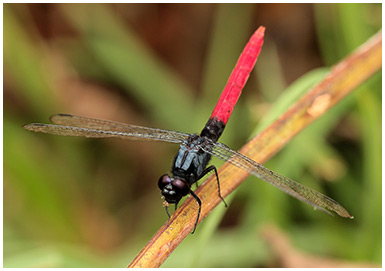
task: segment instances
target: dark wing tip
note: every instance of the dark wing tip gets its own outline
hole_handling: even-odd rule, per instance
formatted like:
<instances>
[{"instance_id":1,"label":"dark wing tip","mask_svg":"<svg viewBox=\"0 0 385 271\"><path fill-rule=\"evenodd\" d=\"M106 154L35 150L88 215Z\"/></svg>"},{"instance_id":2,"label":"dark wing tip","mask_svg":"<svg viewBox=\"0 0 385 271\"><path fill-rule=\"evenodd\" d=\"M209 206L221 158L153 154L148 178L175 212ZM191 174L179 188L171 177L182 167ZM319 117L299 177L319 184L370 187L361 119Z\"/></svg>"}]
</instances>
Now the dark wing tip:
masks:
<instances>
[{"instance_id":1,"label":"dark wing tip","mask_svg":"<svg viewBox=\"0 0 385 271\"><path fill-rule=\"evenodd\" d=\"M355 217L351 215L345 208L338 204L335 209L332 210L337 213L340 216L346 218L352 219Z\"/></svg>"},{"instance_id":2,"label":"dark wing tip","mask_svg":"<svg viewBox=\"0 0 385 271\"><path fill-rule=\"evenodd\" d=\"M354 216L352 215L345 209L345 213L344 213L343 217L351 219L354 219Z\"/></svg>"},{"instance_id":3,"label":"dark wing tip","mask_svg":"<svg viewBox=\"0 0 385 271\"><path fill-rule=\"evenodd\" d=\"M353 219L354 218L343 206L333 199L327 196L322 194L323 198L328 202L332 204L327 204L325 207L332 211L333 211L342 217L347 218Z\"/></svg>"}]
</instances>

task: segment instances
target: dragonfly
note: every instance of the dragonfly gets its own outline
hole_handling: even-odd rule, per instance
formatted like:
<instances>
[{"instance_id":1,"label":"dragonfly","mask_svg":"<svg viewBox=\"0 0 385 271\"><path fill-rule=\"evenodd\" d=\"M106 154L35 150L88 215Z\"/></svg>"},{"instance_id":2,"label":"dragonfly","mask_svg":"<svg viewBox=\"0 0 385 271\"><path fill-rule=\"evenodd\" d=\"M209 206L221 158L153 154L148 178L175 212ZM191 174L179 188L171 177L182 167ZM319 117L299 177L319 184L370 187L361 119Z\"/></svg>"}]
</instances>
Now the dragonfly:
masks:
<instances>
[{"instance_id":1,"label":"dragonfly","mask_svg":"<svg viewBox=\"0 0 385 271\"><path fill-rule=\"evenodd\" d=\"M175 210L181 199L189 194L195 199L199 207L193 231L194 234L200 216L202 203L200 199L194 192L191 187L211 171L215 172L218 189L218 195L227 207L227 205L220 193L220 183L216 167L208 164L212 156L216 157L242 169L262 180L267 182L293 197L331 215L333 211L341 217L352 218L348 211L336 201L325 195L273 171L253 160L221 143L217 142L223 131L237 102L261 51L264 37L265 27L260 26L251 37L240 56L210 117L200 134L192 134L169 130L139 126L117 122L67 114L57 114L50 117L52 124L32 123L22 127L31 131L66 136L77 136L91 138L118 138L131 140L168 142L180 144L179 150L175 156L172 165L171 174L163 174L158 181L158 186L164 199L164 206L169 219L170 215L168 209L169 204L175 204Z\"/></svg>"}]
</instances>

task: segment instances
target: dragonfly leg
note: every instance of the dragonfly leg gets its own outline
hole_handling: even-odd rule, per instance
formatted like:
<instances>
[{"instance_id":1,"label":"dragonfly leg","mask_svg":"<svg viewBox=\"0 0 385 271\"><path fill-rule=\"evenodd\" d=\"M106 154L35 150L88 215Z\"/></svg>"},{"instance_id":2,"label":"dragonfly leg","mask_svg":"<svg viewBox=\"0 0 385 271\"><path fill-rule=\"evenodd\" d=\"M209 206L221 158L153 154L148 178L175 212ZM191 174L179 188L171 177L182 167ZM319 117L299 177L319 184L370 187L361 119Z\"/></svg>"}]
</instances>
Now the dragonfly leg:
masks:
<instances>
[{"instance_id":1,"label":"dragonfly leg","mask_svg":"<svg viewBox=\"0 0 385 271\"><path fill-rule=\"evenodd\" d=\"M170 217L169 211L168 210L168 206L165 206L165 210L168 217L167 224L168 225L169 225Z\"/></svg>"},{"instance_id":2,"label":"dragonfly leg","mask_svg":"<svg viewBox=\"0 0 385 271\"><path fill-rule=\"evenodd\" d=\"M193 234L195 232L199 219L201 211L201 201L197 195L191 190L189 192L194 198L197 202L199 206L197 218L195 223L193 231L190 233Z\"/></svg>"},{"instance_id":3,"label":"dragonfly leg","mask_svg":"<svg viewBox=\"0 0 385 271\"><path fill-rule=\"evenodd\" d=\"M201 175L198 179L202 178L205 175L211 171L214 170L216 177L218 188L218 195L221 200L222 200L225 205L226 208L227 206L227 204L221 195L220 188L219 178L218 175L216 167L213 165L212 165L208 167L203 171Z\"/></svg>"}]
</instances>

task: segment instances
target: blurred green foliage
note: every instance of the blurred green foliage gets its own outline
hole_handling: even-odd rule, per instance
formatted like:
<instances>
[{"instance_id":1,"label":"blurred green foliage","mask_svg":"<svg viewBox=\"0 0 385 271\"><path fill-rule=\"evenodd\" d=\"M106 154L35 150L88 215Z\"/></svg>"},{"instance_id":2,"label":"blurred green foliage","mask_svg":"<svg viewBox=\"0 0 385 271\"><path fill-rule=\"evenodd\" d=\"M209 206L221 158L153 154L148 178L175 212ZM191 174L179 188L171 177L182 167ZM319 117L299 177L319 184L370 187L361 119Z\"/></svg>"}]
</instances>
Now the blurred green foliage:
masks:
<instances>
[{"instance_id":1,"label":"blurred green foliage","mask_svg":"<svg viewBox=\"0 0 385 271\"><path fill-rule=\"evenodd\" d=\"M381 28L381 4L253 5L249 4L181 5L128 4L123 5L73 4L38 5L34 4L4 4L4 116L3 120L4 164L4 267L122 267L128 264L166 219L155 180L169 167L177 146L124 142L117 140L96 140L58 137L27 132L20 127L27 122L43 122L53 113L72 112L71 98L86 92L87 84L107 86L102 91L115 93L126 107L131 105L133 114L129 118L133 123L197 133L205 122L241 50L251 33L261 24L266 26L266 40L255 72L252 76L221 140L236 149L252 135L270 123L308 89L323 78L329 67L346 56ZM262 231L274 225L283 231L298 250L351 263L381 264L381 81L380 72L358 88L355 92L300 134L279 153L267 163L268 167L329 195L340 202L355 216L354 220L325 216L255 178L250 178L226 200L231 203L227 210L220 205L198 228L196 233L186 238L165 263L163 267L267 267L274 263L275 252L263 237ZM305 24L313 23L318 43L314 47L322 53L321 68L310 70L286 88L287 82L279 51L279 32L285 31L278 20L289 21L298 16L288 13L286 18L279 18L280 10L293 7L314 11L314 18L305 16L299 25L289 24L286 30L294 29L300 40ZM175 63L184 63L187 70L202 66L202 74L188 81L167 61L153 50L146 41L161 42L144 33L146 28L137 22L146 23L155 16L162 26L162 19L171 21L170 25L199 26L203 29L185 28L177 44L169 43L170 51L195 62L174 59ZM190 52L178 47L188 41L196 41ZM69 77L83 85L73 94ZM190 14L189 19L178 20L178 12ZM45 17L54 27L40 26ZM105 104L116 102L104 93ZM82 110L93 108L91 99ZM197 84L191 82L200 82L199 93L194 93ZM96 109L103 116L104 106ZM260 11L272 11L268 16ZM171 13L164 19L165 10ZM213 160L218 167L222 162ZM289 63L295 68L298 63Z\"/></svg>"}]
</instances>

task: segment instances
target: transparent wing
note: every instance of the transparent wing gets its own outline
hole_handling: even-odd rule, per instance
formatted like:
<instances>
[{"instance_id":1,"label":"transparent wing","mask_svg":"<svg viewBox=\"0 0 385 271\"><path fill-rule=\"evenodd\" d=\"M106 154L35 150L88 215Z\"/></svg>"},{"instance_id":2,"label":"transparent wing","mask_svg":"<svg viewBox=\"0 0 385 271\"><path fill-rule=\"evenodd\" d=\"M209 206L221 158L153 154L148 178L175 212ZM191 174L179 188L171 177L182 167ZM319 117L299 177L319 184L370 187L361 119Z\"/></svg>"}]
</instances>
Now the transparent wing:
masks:
<instances>
[{"instance_id":1,"label":"transparent wing","mask_svg":"<svg viewBox=\"0 0 385 271\"><path fill-rule=\"evenodd\" d=\"M154 128L143 127L116 122L72 115L66 114L58 114L50 117L51 122L56 124L48 124L34 123L23 126L27 130L57 135L70 136L78 136L92 138L111 138L111 137L131 140L150 141L161 141L175 143L181 143L188 138L190 134Z\"/></svg>"},{"instance_id":2,"label":"transparent wing","mask_svg":"<svg viewBox=\"0 0 385 271\"><path fill-rule=\"evenodd\" d=\"M310 188L272 171L258 163L247 157L231 149L225 145L220 143L213 143L213 145L201 149L214 156L230 163L271 184L288 194L304 202L309 204L315 208L323 211L329 214L332 214L328 211L333 211L342 217L353 218L346 209L334 200Z\"/></svg>"}]
</instances>

